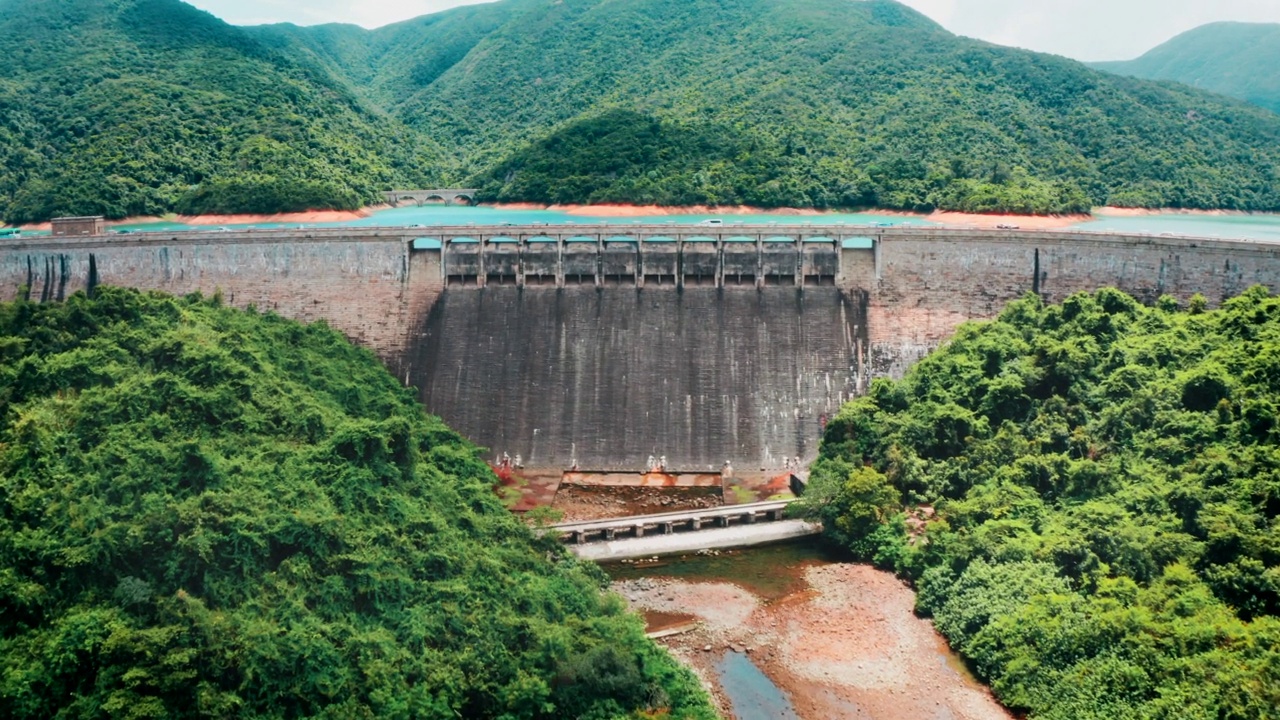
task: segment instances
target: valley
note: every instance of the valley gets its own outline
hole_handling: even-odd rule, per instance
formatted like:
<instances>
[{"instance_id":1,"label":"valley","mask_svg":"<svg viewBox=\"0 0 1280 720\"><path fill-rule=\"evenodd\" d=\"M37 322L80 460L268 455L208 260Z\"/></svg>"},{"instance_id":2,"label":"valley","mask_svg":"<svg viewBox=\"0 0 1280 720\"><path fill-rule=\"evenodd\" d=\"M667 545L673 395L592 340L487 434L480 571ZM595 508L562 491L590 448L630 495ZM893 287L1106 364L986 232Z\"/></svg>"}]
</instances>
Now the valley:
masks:
<instances>
[{"instance_id":1,"label":"valley","mask_svg":"<svg viewBox=\"0 0 1280 720\"><path fill-rule=\"evenodd\" d=\"M1090 64L965 38L895 0L510 0L462 6L381 27L230 24L181 0L0 0L0 527L0 718L364 720L829 720L1271 720L1280 704L1280 299L1280 120L1271 101L1273 26L1215 22L1126 63Z\"/></svg>"}]
</instances>

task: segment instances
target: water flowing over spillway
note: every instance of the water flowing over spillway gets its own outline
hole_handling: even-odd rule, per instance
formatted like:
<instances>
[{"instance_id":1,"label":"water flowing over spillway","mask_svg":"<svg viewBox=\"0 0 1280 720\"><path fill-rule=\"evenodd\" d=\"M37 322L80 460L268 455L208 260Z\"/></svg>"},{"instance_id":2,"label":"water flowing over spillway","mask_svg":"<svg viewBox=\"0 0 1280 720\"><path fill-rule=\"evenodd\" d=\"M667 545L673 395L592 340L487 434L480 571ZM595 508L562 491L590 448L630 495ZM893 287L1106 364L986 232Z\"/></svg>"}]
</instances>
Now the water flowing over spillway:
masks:
<instances>
[{"instance_id":1,"label":"water flowing over spillway","mask_svg":"<svg viewBox=\"0 0 1280 720\"><path fill-rule=\"evenodd\" d=\"M567 288L560 290L501 287L442 294L412 355L411 381L422 389L425 405L469 438L534 467L580 467L584 469L643 469L651 458L666 458L668 469L717 471L727 461L740 468L783 467L790 458L809 459L816 451L823 421L856 393L865 337L863 310L836 288L626 289Z\"/></svg>"}]
</instances>

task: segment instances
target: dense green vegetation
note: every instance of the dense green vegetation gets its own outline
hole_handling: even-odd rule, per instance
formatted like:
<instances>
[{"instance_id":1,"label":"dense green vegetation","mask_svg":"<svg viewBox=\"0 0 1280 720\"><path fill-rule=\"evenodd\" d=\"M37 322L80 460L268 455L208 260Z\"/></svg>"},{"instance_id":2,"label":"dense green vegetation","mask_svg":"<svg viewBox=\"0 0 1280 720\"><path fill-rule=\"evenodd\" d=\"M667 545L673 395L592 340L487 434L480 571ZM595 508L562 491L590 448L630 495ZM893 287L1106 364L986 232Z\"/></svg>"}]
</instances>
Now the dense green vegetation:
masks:
<instances>
[{"instance_id":1,"label":"dense green vegetation","mask_svg":"<svg viewBox=\"0 0 1280 720\"><path fill-rule=\"evenodd\" d=\"M552 539L539 539L503 509L490 487L495 478L476 450L431 416L373 358L321 324L307 327L269 315L223 309L217 301L99 288L95 300L78 294L64 304L0 304L0 716L7 718L518 718L713 717L697 681L643 635L643 623L600 589L606 578L593 566L575 561Z\"/></svg>"},{"instance_id":2,"label":"dense green vegetation","mask_svg":"<svg viewBox=\"0 0 1280 720\"><path fill-rule=\"evenodd\" d=\"M1280 308L1280 299L1257 287L1209 312L1199 295L1183 310L1167 296L1150 309L1114 289L1078 295L1057 306L1045 306L1034 296L1012 303L995 322L964 325L951 343L920 363L900 382L878 381L830 422L814 475L814 506L842 544L917 583L919 605L1010 707L1055 720L1142 718L1242 720L1273 717L1280 706Z\"/></svg>"},{"instance_id":3,"label":"dense green vegetation","mask_svg":"<svg viewBox=\"0 0 1280 720\"><path fill-rule=\"evenodd\" d=\"M1187 207L1280 208L1280 118L1196 91L1115 77L1065 59L1004 48L954 36L907 7L887 0L693 0L689 1L508 0L509 18L455 65L394 107L394 113L451 148L488 198L506 200L748 203L811 206L865 205L920 210L1067 212L1102 204Z\"/></svg>"},{"instance_id":4,"label":"dense green vegetation","mask_svg":"<svg viewBox=\"0 0 1280 720\"><path fill-rule=\"evenodd\" d=\"M394 185L444 184L483 187L486 201L701 203L1047 213L1083 212L1097 205L1280 210L1280 116L1190 88L1119 77L1068 60L959 38L893 0L509 0L452 10L371 31L351 26L233 28L176 0L0 0L0 52L13 60L0 70L0 216L18 222L63 213L130 214L351 207Z\"/></svg>"},{"instance_id":5,"label":"dense green vegetation","mask_svg":"<svg viewBox=\"0 0 1280 720\"><path fill-rule=\"evenodd\" d=\"M1153 80L1171 80L1243 100L1280 113L1280 75L1274 71L1280 64L1280 24L1221 22L1201 26L1178 36L1132 61L1090 63L1093 67L1115 73Z\"/></svg>"},{"instance_id":6,"label":"dense green vegetation","mask_svg":"<svg viewBox=\"0 0 1280 720\"><path fill-rule=\"evenodd\" d=\"M395 121L365 109L351 92L314 65L294 60L209 15L174 0L2 0L0 8L0 136L0 215L9 222L39 221L56 215L101 214L115 218L177 211L222 213L356 208L370 202L397 178L412 184L431 166L429 144Z\"/></svg>"}]
</instances>

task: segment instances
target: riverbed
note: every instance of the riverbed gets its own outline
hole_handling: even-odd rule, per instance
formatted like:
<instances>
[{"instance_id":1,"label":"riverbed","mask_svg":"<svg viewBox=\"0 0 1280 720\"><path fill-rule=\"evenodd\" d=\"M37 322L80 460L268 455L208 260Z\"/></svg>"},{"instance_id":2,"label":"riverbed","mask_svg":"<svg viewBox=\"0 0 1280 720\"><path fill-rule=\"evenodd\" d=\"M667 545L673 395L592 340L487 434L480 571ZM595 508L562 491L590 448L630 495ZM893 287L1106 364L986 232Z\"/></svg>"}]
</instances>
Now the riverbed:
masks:
<instances>
[{"instance_id":1,"label":"riverbed","mask_svg":"<svg viewBox=\"0 0 1280 720\"><path fill-rule=\"evenodd\" d=\"M915 616L913 591L891 574L836 558L811 541L760 548L606 566L614 587L634 609L645 614L651 632L665 636L657 640L698 673L726 718L741 720L860 718L870 720L1009 720L1013 718L967 670L928 621Z\"/></svg>"}]
</instances>

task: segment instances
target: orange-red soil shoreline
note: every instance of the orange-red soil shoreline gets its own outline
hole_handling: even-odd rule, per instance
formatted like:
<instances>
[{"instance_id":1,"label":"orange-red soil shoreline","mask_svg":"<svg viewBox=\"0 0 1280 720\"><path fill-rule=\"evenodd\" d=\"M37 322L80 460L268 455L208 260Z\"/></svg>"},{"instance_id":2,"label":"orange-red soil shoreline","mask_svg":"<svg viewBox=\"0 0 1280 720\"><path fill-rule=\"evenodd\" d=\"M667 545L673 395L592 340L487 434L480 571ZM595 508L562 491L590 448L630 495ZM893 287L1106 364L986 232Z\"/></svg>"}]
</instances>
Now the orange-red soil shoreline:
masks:
<instances>
[{"instance_id":1,"label":"orange-red soil shoreline","mask_svg":"<svg viewBox=\"0 0 1280 720\"><path fill-rule=\"evenodd\" d=\"M806 208L762 208L747 206L674 206L601 204L597 205L548 205L529 203L506 203L493 205L496 209L515 210L547 210L561 212L573 216L596 217L646 217L680 215L786 215L812 217L834 214L836 212ZM1048 229L1066 227L1090 220L1090 215L1031 216L1002 214L973 214L946 212L927 214L875 209L868 209L859 213L879 216L916 218L940 224L992 227L999 225L1015 225L1030 229Z\"/></svg>"},{"instance_id":2,"label":"orange-red soil shoreline","mask_svg":"<svg viewBox=\"0 0 1280 720\"><path fill-rule=\"evenodd\" d=\"M939 224L991 228L1003 225L1012 225L1022 229L1059 229L1106 217L1128 217L1162 215L1192 215L1215 216L1248 215L1254 213L1226 210L1146 209L1107 207L1098 207L1090 214L1047 215L989 214L937 211L930 213L918 213L871 208L855 212L867 215L918 219ZM838 212L805 208L763 208L747 206L669 206L606 204L594 205L548 205L536 203L504 203L492 205L496 209L519 210L551 210L574 216L597 217L652 217L676 215L788 215L814 217L833 214Z\"/></svg>"},{"instance_id":3,"label":"orange-red soil shoreline","mask_svg":"<svg viewBox=\"0 0 1280 720\"><path fill-rule=\"evenodd\" d=\"M1255 214L1243 211L1223 210L1151 209L1101 207L1088 214L1038 216L1007 214L979 214L937 211L929 214L877 209L868 209L857 212L867 215L918 219L940 224L987 228L1009 225L1024 229L1060 229L1103 217L1137 217L1159 215L1241 216ZM536 203L501 203L485 206L500 210L550 210L581 217L656 217L676 215L763 215L809 217L818 217L837 213L813 208L762 208L747 206L668 206L611 204L589 205L548 205ZM365 218L391 206L379 205L352 211L318 210L292 213L145 217L131 217L107 223L110 227L151 223L170 222L196 226L240 225L248 224L337 223ZM49 222L21 225L22 230L36 231L52 229Z\"/></svg>"},{"instance_id":4,"label":"orange-red soil shoreline","mask_svg":"<svg viewBox=\"0 0 1280 720\"><path fill-rule=\"evenodd\" d=\"M328 223L345 222L365 218L390 206L381 205L363 208L353 211L317 210L288 213L265 214L205 215L179 215L163 217L149 216L140 216L108 221L109 227L155 223L177 223L195 226L210 226L255 224ZM22 230L41 231L51 230L51 224L46 222L20 226Z\"/></svg>"}]
</instances>

